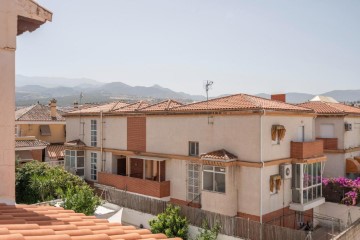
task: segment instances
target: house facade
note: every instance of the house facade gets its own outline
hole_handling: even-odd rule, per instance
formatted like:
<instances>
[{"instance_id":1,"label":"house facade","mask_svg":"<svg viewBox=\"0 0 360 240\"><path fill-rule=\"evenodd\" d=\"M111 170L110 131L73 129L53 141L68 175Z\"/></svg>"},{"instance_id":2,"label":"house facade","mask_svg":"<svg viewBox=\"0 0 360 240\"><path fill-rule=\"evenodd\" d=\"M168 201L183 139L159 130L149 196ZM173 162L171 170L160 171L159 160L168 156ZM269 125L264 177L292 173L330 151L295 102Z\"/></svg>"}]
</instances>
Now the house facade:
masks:
<instances>
[{"instance_id":1,"label":"house facade","mask_svg":"<svg viewBox=\"0 0 360 240\"><path fill-rule=\"evenodd\" d=\"M66 114L67 138L65 163L67 168L88 180L138 194L158 198L178 204L184 204L227 215L244 217L263 222L269 222L291 212L305 213L311 215L312 209L323 203L321 184L322 171L326 158L323 153L323 142L314 140L314 112L309 109L288 104L281 101L270 100L243 94L230 96L186 105L170 100L151 105L141 102L130 104L117 102Z\"/></svg>"},{"instance_id":2,"label":"house facade","mask_svg":"<svg viewBox=\"0 0 360 240\"><path fill-rule=\"evenodd\" d=\"M315 120L315 135L317 139L324 141L324 151L328 159L328 160L325 166L324 175L326 177L333 177L346 176L354 179L360 176L360 108L346 105L324 97L320 98L318 97L311 101L298 105L312 109L316 112L317 116Z\"/></svg>"}]
</instances>

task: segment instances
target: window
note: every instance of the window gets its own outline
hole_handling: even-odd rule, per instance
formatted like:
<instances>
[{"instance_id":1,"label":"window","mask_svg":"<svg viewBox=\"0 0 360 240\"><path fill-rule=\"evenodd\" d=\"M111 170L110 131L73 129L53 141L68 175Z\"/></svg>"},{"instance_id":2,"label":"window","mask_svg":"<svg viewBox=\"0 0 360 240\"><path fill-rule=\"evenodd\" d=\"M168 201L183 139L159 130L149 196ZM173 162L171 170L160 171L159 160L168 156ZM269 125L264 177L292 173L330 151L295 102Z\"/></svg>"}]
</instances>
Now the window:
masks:
<instances>
[{"instance_id":1,"label":"window","mask_svg":"<svg viewBox=\"0 0 360 240\"><path fill-rule=\"evenodd\" d=\"M279 145L281 140L283 140L285 136L286 130L284 126L282 125L273 125L271 129L271 133L272 143L274 145Z\"/></svg>"},{"instance_id":2,"label":"window","mask_svg":"<svg viewBox=\"0 0 360 240\"><path fill-rule=\"evenodd\" d=\"M198 156L199 154L199 142L194 142L190 141L189 144L189 156Z\"/></svg>"},{"instance_id":3,"label":"window","mask_svg":"<svg viewBox=\"0 0 360 240\"><path fill-rule=\"evenodd\" d=\"M51 133L49 125L40 125L40 135L43 136L51 136Z\"/></svg>"},{"instance_id":4,"label":"window","mask_svg":"<svg viewBox=\"0 0 360 240\"><path fill-rule=\"evenodd\" d=\"M91 120L91 146L96 147L97 145L97 120Z\"/></svg>"},{"instance_id":5,"label":"window","mask_svg":"<svg viewBox=\"0 0 360 240\"><path fill-rule=\"evenodd\" d=\"M273 195L273 194L277 194L280 189L281 185L281 176L279 175L272 175L274 176L270 176L270 194Z\"/></svg>"},{"instance_id":6,"label":"window","mask_svg":"<svg viewBox=\"0 0 360 240\"><path fill-rule=\"evenodd\" d=\"M226 171L225 168L210 166L205 165L203 168L203 190L206 190L216 192L225 193L225 175Z\"/></svg>"},{"instance_id":7,"label":"window","mask_svg":"<svg viewBox=\"0 0 360 240\"><path fill-rule=\"evenodd\" d=\"M293 165L293 177L292 181L293 193L293 202L298 203L305 204L314 200L322 197L322 174L324 165L320 162L309 164L297 164Z\"/></svg>"},{"instance_id":8,"label":"window","mask_svg":"<svg viewBox=\"0 0 360 240\"><path fill-rule=\"evenodd\" d=\"M187 200L190 202L196 203L200 203L200 177L201 165L193 163L189 163L187 167L188 169L187 174L188 172L187 192Z\"/></svg>"},{"instance_id":9,"label":"window","mask_svg":"<svg viewBox=\"0 0 360 240\"><path fill-rule=\"evenodd\" d=\"M84 177L85 172L84 170L84 166L85 158L84 160L85 154L84 156L84 151L70 150L65 150L65 169L68 171L81 177Z\"/></svg>"},{"instance_id":10,"label":"window","mask_svg":"<svg viewBox=\"0 0 360 240\"><path fill-rule=\"evenodd\" d=\"M97 153L91 153L91 176L90 174L91 180L92 180L96 181L97 179Z\"/></svg>"}]
</instances>

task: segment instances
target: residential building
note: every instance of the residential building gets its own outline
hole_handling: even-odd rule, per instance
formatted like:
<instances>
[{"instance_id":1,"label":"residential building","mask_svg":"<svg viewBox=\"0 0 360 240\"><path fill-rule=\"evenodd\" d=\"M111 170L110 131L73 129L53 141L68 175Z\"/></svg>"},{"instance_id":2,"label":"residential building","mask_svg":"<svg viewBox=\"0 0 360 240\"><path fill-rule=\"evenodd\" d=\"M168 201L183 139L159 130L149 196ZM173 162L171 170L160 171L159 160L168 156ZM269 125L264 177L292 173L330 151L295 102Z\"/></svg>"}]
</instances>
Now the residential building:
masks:
<instances>
[{"instance_id":1,"label":"residential building","mask_svg":"<svg viewBox=\"0 0 360 240\"><path fill-rule=\"evenodd\" d=\"M324 175L326 177L333 177L346 176L352 178L360 177L360 108L355 107L340 103L333 99L323 96L319 97L316 97L310 101L298 105L312 109L316 112L315 127L315 135L317 139L324 141L324 151L328 159L325 166Z\"/></svg>"},{"instance_id":2,"label":"residential building","mask_svg":"<svg viewBox=\"0 0 360 240\"><path fill-rule=\"evenodd\" d=\"M27 141L29 145L26 150L21 150L21 153L16 153L20 159L34 155L38 156L34 159L41 161L56 161L64 159L64 145L66 132L65 123L65 119L63 116L65 113L57 109L57 100L51 99L48 106L38 103L34 105L16 110L15 115L15 127L16 145L22 145L17 141L24 141L23 138L28 137L36 139L38 141ZM44 142L48 143L43 150L40 157L39 154L39 142ZM31 148L30 146L33 142L36 145Z\"/></svg>"},{"instance_id":3,"label":"residential building","mask_svg":"<svg viewBox=\"0 0 360 240\"><path fill-rule=\"evenodd\" d=\"M151 105L141 102L130 104L116 102L66 114L67 141L65 163L67 168L88 180L138 194L161 199L178 204L184 204L227 215L244 217L263 222L270 222L279 217L297 212L302 216L311 216L313 209L323 203L321 178L323 166L326 159L323 152L323 142L315 140L314 131L314 110L285 103L285 95L273 96L278 100L270 100L244 94L237 94L229 96L186 105L170 100Z\"/></svg>"}]
</instances>

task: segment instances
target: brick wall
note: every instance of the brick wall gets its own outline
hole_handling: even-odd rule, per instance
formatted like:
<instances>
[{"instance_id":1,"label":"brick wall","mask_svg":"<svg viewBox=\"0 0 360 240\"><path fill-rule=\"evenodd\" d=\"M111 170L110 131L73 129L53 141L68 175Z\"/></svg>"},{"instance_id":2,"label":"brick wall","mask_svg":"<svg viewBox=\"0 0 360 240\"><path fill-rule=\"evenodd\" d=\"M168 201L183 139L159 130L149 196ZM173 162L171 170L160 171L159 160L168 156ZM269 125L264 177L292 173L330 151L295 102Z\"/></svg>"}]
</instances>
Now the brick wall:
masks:
<instances>
[{"instance_id":1,"label":"brick wall","mask_svg":"<svg viewBox=\"0 0 360 240\"><path fill-rule=\"evenodd\" d=\"M291 142L291 157L294 158L300 159L304 159L312 157L321 156L324 154L323 147L323 141L313 141L311 142Z\"/></svg>"},{"instance_id":2,"label":"brick wall","mask_svg":"<svg viewBox=\"0 0 360 240\"><path fill-rule=\"evenodd\" d=\"M41 149L39 150L32 150L31 152L33 159L41 162L43 161L43 150Z\"/></svg>"},{"instance_id":3,"label":"brick wall","mask_svg":"<svg viewBox=\"0 0 360 240\"><path fill-rule=\"evenodd\" d=\"M138 151L145 152L146 150L146 117L128 117L127 120L127 149L131 151Z\"/></svg>"},{"instance_id":4,"label":"brick wall","mask_svg":"<svg viewBox=\"0 0 360 240\"><path fill-rule=\"evenodd\" d=\"M324 149L331 150L337 150L338 148L338 139L336 138L316 138L317 140L321 140L323 141Z\"/></svg>"},{"instance_id":5,"label":"brick wall","mask_svg":"<svg viewBox=\"0 0 360 240\"><path fill-rule=\"evenodd\" d=\"M113 174L101 172L98 175L98 183L103 185L112 186L119 189L124 190L131 192L149 196L160 198L166 197L170 196L170 181L159 182L148 180L129 177Z\"/></svg>"}]
</instances>

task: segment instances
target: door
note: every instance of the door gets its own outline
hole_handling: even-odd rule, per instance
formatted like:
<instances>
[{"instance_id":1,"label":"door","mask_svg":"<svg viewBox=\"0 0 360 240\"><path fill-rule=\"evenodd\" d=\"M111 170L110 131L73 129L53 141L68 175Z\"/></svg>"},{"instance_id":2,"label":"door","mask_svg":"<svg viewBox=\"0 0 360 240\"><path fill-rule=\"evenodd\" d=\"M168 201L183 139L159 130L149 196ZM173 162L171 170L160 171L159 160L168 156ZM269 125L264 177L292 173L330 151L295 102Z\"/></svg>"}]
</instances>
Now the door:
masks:
<instances>
[{"instance_id":1,"label":"door","mask_svg":"<svg viewBox=\"0 0 360 240\"><path fill-rule=\"evenodd\" d=\"M121 159L117 159L117 174L120 175L125 176L127 175L126 172L127 163L126 158L119 158Z\"/></svg>"},{"instance_id":2,"label":"door","mask_svg":"<svg viewBox=\"0 0 360 240\"><path fill-rule=\"evenodd\" d=\"M298 140L299 142L303 142L305 141L305 137L304 126L299 126L298 129Z\"/></svg>"}]
</instances>

